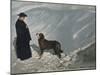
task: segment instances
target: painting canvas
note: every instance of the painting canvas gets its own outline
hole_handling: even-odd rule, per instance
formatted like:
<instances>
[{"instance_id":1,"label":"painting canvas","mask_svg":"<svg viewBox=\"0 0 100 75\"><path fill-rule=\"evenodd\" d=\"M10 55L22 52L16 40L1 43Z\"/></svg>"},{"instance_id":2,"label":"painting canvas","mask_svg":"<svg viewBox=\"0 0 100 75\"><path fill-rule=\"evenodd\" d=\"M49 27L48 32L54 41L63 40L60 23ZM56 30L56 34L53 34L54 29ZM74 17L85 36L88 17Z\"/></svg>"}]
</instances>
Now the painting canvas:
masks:
<instances>
[{"instance_id":1,"label":"painting canvas","mask_svg":"<svg viewBox=\"0 0 100 75\"><path fill-rule=\"evenodd\" d=\"M14 74L22 74L48 72L70 71L77 70L91 70L96 69L96 6L90 5L80 5L74 4L54 3L42 2L24 1L20 1L12 0L11 3L11 73Z\"/></svg>"}]
</instances>

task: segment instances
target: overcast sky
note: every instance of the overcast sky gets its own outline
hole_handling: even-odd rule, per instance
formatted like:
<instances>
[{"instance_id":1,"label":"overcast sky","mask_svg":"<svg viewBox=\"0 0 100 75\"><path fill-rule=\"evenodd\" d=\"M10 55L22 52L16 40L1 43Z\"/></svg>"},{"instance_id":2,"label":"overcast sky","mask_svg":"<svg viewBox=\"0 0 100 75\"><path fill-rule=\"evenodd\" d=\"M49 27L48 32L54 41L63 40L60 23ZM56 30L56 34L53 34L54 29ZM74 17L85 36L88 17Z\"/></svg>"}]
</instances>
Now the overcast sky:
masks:
<instances>
[{"instance_id":1,"label":"overcast sky","mask_svg":"<svg viewBox=\"0 0 100 75\"><path fill-rule=\"evenodd\" d=\"M45 34L46 38L52 40L56 40L60 41L64 50L68 50L70 53L70 50L74 50L73 49L81 46L81 42L83 46L83 43L86 44L90 42L95 36L95 6L83 5L78 5L62 4L48 3L32 2L14 1L12 1L12 31L12 35L13 39L16 35L15 28L14 26L17 19L18 18L17 15L18 14L21 12L25 12L28 16L28 18L26 20L27 23L31 33L32 39L32 43L33 41L36 45L37 43L37 39L35 35L38 32L43 32ZM85 39L85 43L84 41ZM87 40L87 43L86 42Z\"/></svg>"}]
</instances>

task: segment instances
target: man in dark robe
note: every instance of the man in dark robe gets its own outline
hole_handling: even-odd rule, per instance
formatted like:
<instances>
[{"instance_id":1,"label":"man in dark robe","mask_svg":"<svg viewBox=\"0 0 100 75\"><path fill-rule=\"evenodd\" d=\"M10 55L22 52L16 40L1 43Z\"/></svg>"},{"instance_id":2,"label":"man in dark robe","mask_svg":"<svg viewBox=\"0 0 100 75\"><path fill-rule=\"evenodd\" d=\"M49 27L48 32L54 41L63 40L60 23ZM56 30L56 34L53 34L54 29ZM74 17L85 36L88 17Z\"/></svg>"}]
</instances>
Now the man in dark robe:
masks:
<instances>
[{"instance_id":1,"label":"man in dark robe","mask_svg":"<svg viewBox=\"0 0 100 75\"><path fill-rule=\"evenodd\" d=\"M17 58L21 59L22 60L28 59L28 58L32 57L32 55L29 43L30 43L31 38L29 30L27 25L24 21L27 16L25 13L21 13L17 15L19 16L18 20L17 20L15 25L17 37L16 42L16 50Z\"/></svg>"}]
</instances>

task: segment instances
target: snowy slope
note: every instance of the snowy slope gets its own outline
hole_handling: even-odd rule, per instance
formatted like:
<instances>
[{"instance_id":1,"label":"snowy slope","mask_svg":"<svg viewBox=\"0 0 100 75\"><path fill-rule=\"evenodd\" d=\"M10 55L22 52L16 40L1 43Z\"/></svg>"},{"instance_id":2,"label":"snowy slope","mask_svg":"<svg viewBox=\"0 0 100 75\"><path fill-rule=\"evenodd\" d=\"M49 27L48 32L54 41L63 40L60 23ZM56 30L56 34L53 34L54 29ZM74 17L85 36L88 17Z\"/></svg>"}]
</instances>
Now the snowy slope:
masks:
<instances>
[{"instance_id":1,"label":"snowy slope","mask_svg":"<svg viewBox=\"0 0 100 75\"><path fill-rule=\"evenodd\" d=\"M95 64L96 59L95 48L95 42L93 42L91 43L86 46L73 51L72 53L66 56L65 56L63 52L61 61L56 55L53 55L49 52L44 52L44 53L41 59L37 59L39 58L38 52L37 54L37 50L33 50L32 53L32 58L29 59L24 61L18 61L18 60L14 63L12 65L12 73L26 73L30 72L28 73L33 72L43 72L56 71L71 70L86 69L95 69L96 63Z\"/></svg>"}]
</instances>

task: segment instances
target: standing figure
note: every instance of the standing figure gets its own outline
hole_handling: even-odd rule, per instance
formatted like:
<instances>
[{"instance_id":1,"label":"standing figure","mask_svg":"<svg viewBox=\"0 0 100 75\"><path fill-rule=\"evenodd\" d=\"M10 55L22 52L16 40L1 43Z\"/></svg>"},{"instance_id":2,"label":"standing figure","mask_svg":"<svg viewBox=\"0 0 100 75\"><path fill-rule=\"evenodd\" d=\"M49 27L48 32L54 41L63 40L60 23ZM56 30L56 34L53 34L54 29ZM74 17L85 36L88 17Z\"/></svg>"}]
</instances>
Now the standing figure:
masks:
<instances>
[{"instance_id":1,"label":"standing figure","mask_svg":"<svg viewBox=\"0 0 100 75\"><path fill-rule=\"evenodd\" d=\"M22 60L28 59L28 58L32 57L32 55L29 43L30 43L31 38L29 30L27 25L24 21L27 16L25 13L21 13L17 15L19 16L18 20L17 20L15 25L17 37L16 42L16 50L17 58L21 59Z\"/></svg>"}]
</instances>

